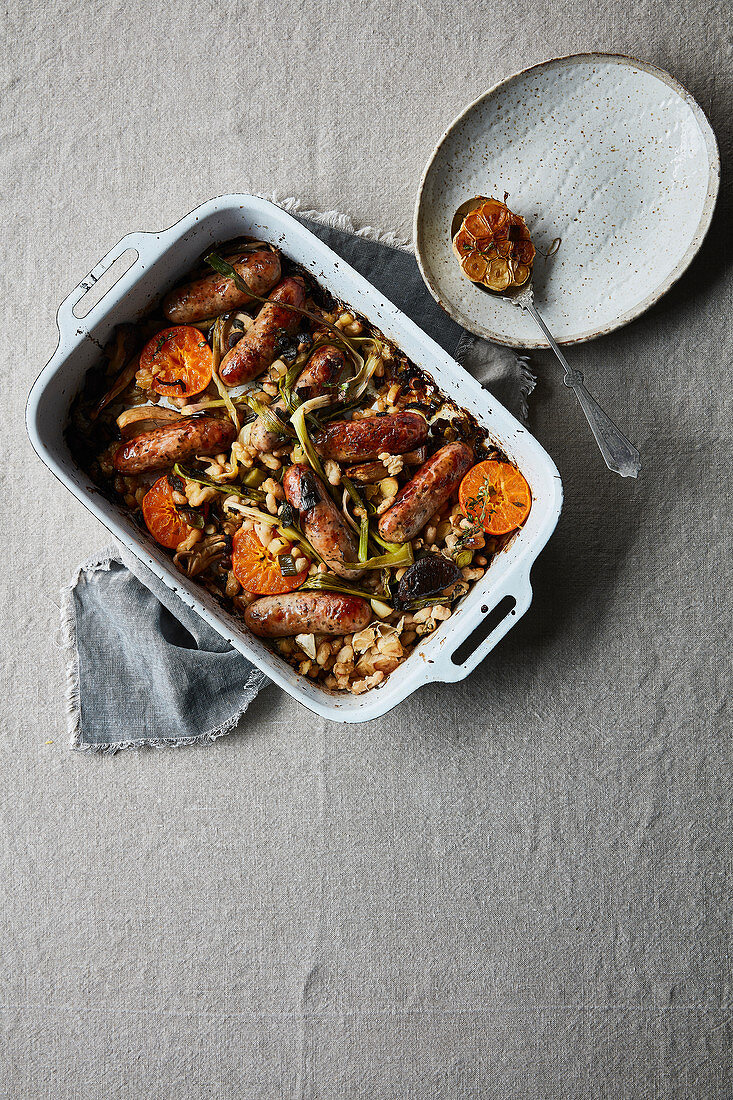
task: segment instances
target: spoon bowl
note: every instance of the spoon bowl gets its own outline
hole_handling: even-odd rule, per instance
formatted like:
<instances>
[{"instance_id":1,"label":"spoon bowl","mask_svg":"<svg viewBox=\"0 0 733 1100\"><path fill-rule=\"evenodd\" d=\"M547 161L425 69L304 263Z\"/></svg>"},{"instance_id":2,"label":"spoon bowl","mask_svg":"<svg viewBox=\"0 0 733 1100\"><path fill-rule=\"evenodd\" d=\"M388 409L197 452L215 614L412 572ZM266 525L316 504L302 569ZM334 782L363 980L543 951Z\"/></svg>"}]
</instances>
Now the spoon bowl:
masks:
<instances>
[{"instance_id":1,"label":"spoon bowl","mask_svg":"<svg viewBox=\"0 0 733 1100\"><path fill-rule=\"evenodd\" d=\"M637 477L641 468L640 453L611 420L585 386L583 374L579 370L571 368L535 305L532 284L533 267L530 267L530 274L523 284L501 291L496 291L482 283L475 282L464 275L465 280L475 287L495 297L505 300L525 311L530 315L543 333L564 370L564 384L574 390L608 468L623 477ZM465 217L485 201L480 195L462 202L457 208L451 222L451 243L459 231Z\"/></svg>"},{"instance_id":2,"label":"spoon bowl","mask_svg":"<svg viewBox=\"0 0 733 1100\"><path fill-rule=\"evenodd\" d=\"M505 291L496 291L482 283L466 280L478 289L494 297L511 301L516 301L525 293L529 291L530 297L533 297L533 292L531 287L534 267L530 267L529 277L520 285L509 288ZM485 200L486 196L476 196L461 203L454 213L451 224L450 237L452 243L466 216L481 205Z\"/></svg>"}]
</instances>

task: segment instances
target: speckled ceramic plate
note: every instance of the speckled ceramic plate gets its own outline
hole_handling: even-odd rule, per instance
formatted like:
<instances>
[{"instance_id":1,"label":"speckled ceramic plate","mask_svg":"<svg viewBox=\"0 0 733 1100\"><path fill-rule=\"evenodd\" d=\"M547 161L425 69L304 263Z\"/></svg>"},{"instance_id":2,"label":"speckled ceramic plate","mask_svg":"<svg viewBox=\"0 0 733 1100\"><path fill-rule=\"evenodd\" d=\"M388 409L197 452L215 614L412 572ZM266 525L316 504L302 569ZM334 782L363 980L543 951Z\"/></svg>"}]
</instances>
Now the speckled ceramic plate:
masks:
<instances>
[{"instance_id":1,"label":"speckled ceramic plate","mask_svg":"<svg viewBox=\"0 0 733 1100\"><path fill-rule=\"evenodd\" d=\"M562 239L557 253L547 260L538 254L533 277L536 305L558 341L567 344L589 340L631 321L658 300L690 264L709 226L717 195L720 170L716 139L704 112L686 90L665 72L649 64L618 55L584 54L548 61L510 77L480 97L457 118L442 137L428 163L419 188L414 227L417 258L426 284L437 301L457 322L478 335L515 347L547 347L530 316L515 306L478 289L462 275L451 249L451 220L458 205L474 195L507 196L508 206L525 218L539 253L548 251L555 237Z\"/></svg>"}]
</instances>

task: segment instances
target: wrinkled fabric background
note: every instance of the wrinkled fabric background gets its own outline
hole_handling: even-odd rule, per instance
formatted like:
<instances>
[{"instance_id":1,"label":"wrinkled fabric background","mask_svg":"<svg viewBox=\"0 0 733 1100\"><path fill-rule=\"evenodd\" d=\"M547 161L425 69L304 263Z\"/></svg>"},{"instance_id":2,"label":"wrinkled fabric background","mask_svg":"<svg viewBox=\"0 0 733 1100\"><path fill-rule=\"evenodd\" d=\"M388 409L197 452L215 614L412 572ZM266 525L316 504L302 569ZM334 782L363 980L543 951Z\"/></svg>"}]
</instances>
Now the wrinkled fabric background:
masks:
<instances>
[{"instance_id":1,"label":"wrinkled fabric background","mask_svg":"<svg viewBox=\"0 0 733 1100\"><path fill-rule=\"evenodd\" d=\"M203 199L230 190L276 191L409 236L416 183L434 142L459 109L497 79L551 55L593 48L631 53L671 69L711 115L726 166L730 148L730 48L723 0L440 3L176 4L158 10L135 0L89 5L24 0L5 13L6 46L2 88L2 353L3 659L1 834L0 1093L14 1099L248 1097L485 1100L728 1097L731 996L727 934L730 858L727 530L730 510L730 286L725 265L730 193L725 189L709 239L689 272L655 309L624 330L571 352L594 392L642 449L645 466L638 484L607 474L578 408L547 355L539 355L531 426L561 468L567 501L556 533L534 570L535 601L529 613L471 678L453 687L430 685L382 720L360 727L324 723L269 686L248 711L246 728L211 747L90 757L67 750L56 591L77 564L108 542L105 532L33 457L22 423L26 390L56 346L55 306L127 230L166 227Z\"/></svg>"}]
</instances>

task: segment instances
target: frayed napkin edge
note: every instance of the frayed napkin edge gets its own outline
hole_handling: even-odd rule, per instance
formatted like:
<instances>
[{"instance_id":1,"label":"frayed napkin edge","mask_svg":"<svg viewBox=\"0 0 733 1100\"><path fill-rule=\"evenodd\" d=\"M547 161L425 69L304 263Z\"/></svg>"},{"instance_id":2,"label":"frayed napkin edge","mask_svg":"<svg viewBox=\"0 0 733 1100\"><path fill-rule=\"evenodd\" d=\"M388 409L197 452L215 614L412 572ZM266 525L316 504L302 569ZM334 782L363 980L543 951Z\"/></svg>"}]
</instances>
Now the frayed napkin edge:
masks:
<instances>
[{"instance_id":1,"label":"frayed napkin edge","mask_svg":"<svg viewBox=\"0 0 733 1100\"><path fill-rule=\"evenodd\" d=\"M244 706L222 724L197 736L173 738L139 738L110 742L89 743L82 741L82 722L80 692L79 654L76 639L77 624L74 600L74 590L83 574L110 569L113 564L125 565L117 547L111 547L100 554L86 560L77 567L71 580L60 588L61 643L65 651L66 685L64 696L70 747L75 751L103 753L111 755L120 750L142 748L174 748L210 744L233 730L245 714L254 697L247 698Z\"/></svg>"},{"instance_id":2,"label":"frayed napkin edge","mask_svg":"<svg viewBox=\"0 0 733 1100\"><path fill-rule=\"evenodd\" d=\"M72 749L85 750L94 747L82 743L79 658L76 634L76 612L74 602L74 591L82 574L96 570L109 569L114 558L114 551L110 549L99 556L88 559L80 564L75 571L71 580L60 588L61 643L65 652L66 682L64 696L69 744Z\"/></svg>"},{"instance_id":3,"label":"frayed napkin edge","mask_svg":"<svg viewBox=\"0 0 733 1100\"><path fill-rule=\"evenodd\" d=\"M464 330L460 338L454 357L484 388L491 392L486 383L486 375L491 365L491 360L505 356L516 364L519 372L519 419L526 427L529 417L529 405L528 400L537 385L537 378L530 365L529 355L519 353L513 348L493 343Z\"/></svg>"},{"instance_id":4,"label":"frayed napkin edge","mask_svg":"<svg viewBox=\"0 0 733 1100\"><path fill-rule=\"evenodd\" d=\"M302 202L294 196L284 196L275 191L269 194L257 193L257 197L264 199L292 214L317 222L330 228L340 229L353 235L379 243L403 251L412 253L413 249L411 241L373 226L356 227L349 216L337 210L319 211L304 208Z\"/></svg>"}]
</instances>

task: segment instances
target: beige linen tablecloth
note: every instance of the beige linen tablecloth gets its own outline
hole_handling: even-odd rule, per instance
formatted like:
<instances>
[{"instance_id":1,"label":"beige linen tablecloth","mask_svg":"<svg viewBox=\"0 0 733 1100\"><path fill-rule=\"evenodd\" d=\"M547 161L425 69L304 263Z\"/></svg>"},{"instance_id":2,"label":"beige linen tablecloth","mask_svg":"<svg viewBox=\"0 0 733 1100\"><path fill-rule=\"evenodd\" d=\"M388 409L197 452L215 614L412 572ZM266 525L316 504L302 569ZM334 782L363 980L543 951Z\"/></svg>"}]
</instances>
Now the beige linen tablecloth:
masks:
<instances>
[{"instance_id":1,"label":"beige linen tablecloth","mask_svg":"<svg viewBox=\"0 0 733 1100\"><path fill-rule=\"evenodd\" d=\"M535 601L529 614L470 679L452 688L431 685L379 722L356 728L323 723L270 686L249 709L247 729L212 748L88 758L67 750L56 592L78 563L108 541L102 529L35 460L22 428L25 394L55 346L55 305L127 230L165 227L212 194L239 189L299 195L307 207L348 210L355 220L409 236L416 182L435 140L462 105L509 72L552 55L593 48L631 53L671 69L709 112L727 162L730 139L730 54L723 0L442 3L174 4L159 10L138 0L84 5L24 0L7 10L2 100L3 289L2 308L3 700L2 704L0 1094L14 1098L329 1098L482 1098L728 1098L730 988L726 937L730 788L725 536L730 506L730 284L726 277L726 192L708 242L689 273L655 309L627 329L571 352L598 398L642 449L645 466L637 484L609 475L553 362L540 354L531 424L564 476L566 505L556 534L534 570Z\"/></svg>"}]
</instances>

